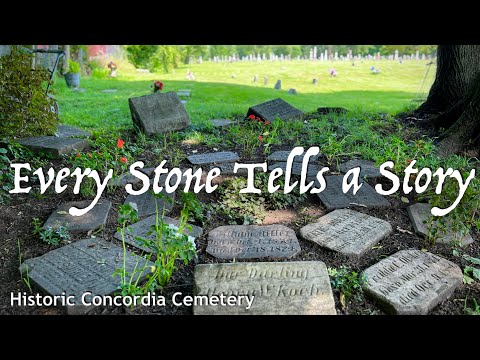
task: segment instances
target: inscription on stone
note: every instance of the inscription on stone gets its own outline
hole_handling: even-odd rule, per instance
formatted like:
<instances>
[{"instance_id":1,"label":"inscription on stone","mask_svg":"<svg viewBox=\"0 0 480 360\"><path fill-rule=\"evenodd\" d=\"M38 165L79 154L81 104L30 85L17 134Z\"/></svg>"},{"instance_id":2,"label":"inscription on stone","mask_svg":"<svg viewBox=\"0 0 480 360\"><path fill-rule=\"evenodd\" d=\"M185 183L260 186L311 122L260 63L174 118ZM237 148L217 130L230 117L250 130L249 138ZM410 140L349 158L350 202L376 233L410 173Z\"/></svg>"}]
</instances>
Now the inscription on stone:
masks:
<instances>
[{"instance_id":1,"label":"inscription on stone","mask_svg":"<svg viewBox=\"0 0 480 360\"><path fill-rule=\"evenodd\" d=\"M251 115L254 115L263 119L271 122L278 118L282 120L303 120L303 112L289 104L282 99L278 98L267 102L250 107L247 113L247 117Z\"/></svg>"},{"instance_id":2,"label":"inscription on stone","mask_svg":"<svg viewBox=\"0 0 480 360\"><path fill-rule=\"evenodd\" d=\"M161 192L166 198L160 198L155 196L152 192L148 191L143 194L139 195L128 195L124 203L124 204L135 203L137 207L138 213L138 218L143 218L150 215L155 214L158 206L158 210L160 218L164 214L168 214L172 209L174 205L175 193Z\"/></svg>"},{"instance_id":3,"label":"inscription on stone","mask_svg":"<svg viewBox=\"0 0 480 360\"><path fill-rule=\"evenodd\" d=\"M70 138L66 137L46 136L41 136L39 137L24 138L17 141L22 145L36 153L44 153L49 155L54 158L58 158L62 155L69 154L75 152L80 152L88 145L88 141L86 139Z\"/></svg>"},{"instance_id":4,"label":"inscription on stone","mask_svg":"<svg viewBox=\"0 0 480 360\"><path fill-rule=\"evenodd\" d=\"M239 160L239 156L235 153L231 152L217 152L215 153L207 153L188 156L187 158L192 164L196 165L200 165L216 163L235 162Z\"/></svg>"},{"instance_id":5,"label":"inscription on stone","mask_svg":"<svg viewBox=\"0 0 480 360\"><path fill-rule=\"evenodd\" d=\"M344 173L348 172L351 168L360 167L360 177L374 178L382 176L379 170L379 167L375 166L374 162L362 160L351 160L340 165L339 170Z\"/></svg>"},{"instance_id":6,"label":"inscription on stone","mask_svg":"<svg viewBox=\"0 0 480 360\"><path fill-rule=\"evenodd\" d=\"M457 287L461 285L463 281L462 271L456 264L436 255L418 250L402 250L372 266L363 272L366 281L363 286L366 294L372 297L382 304L387 312L402 315L426 314L437 305L451 295Z\"/></svg>"},{"instance_id":7,"label":"inscription on stone","mask_svg":"<svg viewBox=\"0 0 480 360\"><path fill-rule=\"evenodd\" d=\"M195 305L193 310L195 315L236 315L240 314L259 315L336 315L336 310L326 266L322 261L302 261L298 262L269 262L214 264L208 264L196 265L194 273L194 291L196 295L209 297L213 295L236 296L254 296L251 308L247 310L245 303L232 306Z\"/></svg>"},{"instance_id":8,"label":"inscription on stone","mask_svg":"<svg viewBox=\"0 0 480 360\"><path fill-rule=\"evenodd\" d=\"M271 225L267 226L249 225L235 225L231 226L221 226L211 231L208 235L208 245L206 251L213 256L222 259L235 259L278 258L289 258L295 255L301 250L294 230L282 225Z\"/></svg>"}]
</instances>

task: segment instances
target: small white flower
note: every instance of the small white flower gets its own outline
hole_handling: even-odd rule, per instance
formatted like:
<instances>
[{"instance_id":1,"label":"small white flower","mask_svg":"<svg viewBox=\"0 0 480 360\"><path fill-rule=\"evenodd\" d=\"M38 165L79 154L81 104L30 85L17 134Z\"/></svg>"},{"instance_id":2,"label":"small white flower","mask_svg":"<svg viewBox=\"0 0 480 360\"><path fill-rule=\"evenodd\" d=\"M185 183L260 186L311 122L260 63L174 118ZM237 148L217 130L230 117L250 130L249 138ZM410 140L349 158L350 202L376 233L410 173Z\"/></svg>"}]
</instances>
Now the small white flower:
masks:
<instances>
[{"instance_id":1,"label":"small white flower","mask_svg":"<svg viewBox=\"0 0 480 360\"><path fill-rule=\"evenodd\" d=\"M218 148L213 148L214 151L218 151Z\"/></svg>"},{"instance_id":2,"label":"small white flower","mask_svg":"<svg viewBox=\"0 0 480 360\"><path fill-rule=\"evenodd\" d=\"M192 153L197 153L199 151L197 150L192 150Z\"/></svg>"}]
</instances>

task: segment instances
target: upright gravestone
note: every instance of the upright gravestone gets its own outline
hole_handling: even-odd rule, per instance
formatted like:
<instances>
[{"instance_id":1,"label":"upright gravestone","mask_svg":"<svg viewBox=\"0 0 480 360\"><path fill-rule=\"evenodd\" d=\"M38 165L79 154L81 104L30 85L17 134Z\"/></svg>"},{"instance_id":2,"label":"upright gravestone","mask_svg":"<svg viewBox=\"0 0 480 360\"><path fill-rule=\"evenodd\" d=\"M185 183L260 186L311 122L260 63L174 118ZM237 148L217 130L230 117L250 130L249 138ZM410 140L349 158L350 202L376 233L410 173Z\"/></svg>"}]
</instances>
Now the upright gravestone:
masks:
<instances>
[{"instance_id":1,"label":"upright gravestone","mask_svg":"<svg viewBox=\"0 0 480 360\"><path fill-rule=\"evenodd\" d=\"M276 84L274 85L274 89L279 90L281 89L281 80L277 80Z\"/></svg>"},{"instance_id":2,"label":"upright gravestone","mask_svg":"<svg viewBox=\"0 0 480 360\"><path fill-rule=\"evenodd\" d=\"M51 136L41 136L39 137L34 137L19 139L18 142L23 146L36 153L49 155L54 158L59 158L63 155L80 152L88 145L88 141L85 139Z\"/></svg>"},{"instance_id":3,"label":"upright gravestone","mask_svg":"<svg viewBox=\"0 0 480 360\"><path fill-rule=\"evenodd\" d=\"M318 83L318 79L316 78L315 78L312 80L312 84L315 85L319 84Z\"/></svg>"},{"instance_id":4,"label":"upright gravestone","mask_svg":"<svg viewBox=\"0 0 480 360\"><path fill-rule=\"evenodd\" d=\"M133 122L135 125L147 135L152 135L167 132L181 130L187 128L190 124L190 119L180 99L176 93L171 92L165 93L158 93L129 99L129 104Z\"/></svg>"},{"instance_id":5,"label":"upright gravestone","mask_svg":"<svg viewBox=\"0 0 480 360\"><path fill-rule=\"evenodd\" d=\"M217 163L235 162L239 160L239 156L235 153L231 152L218 152L214 153L208 153L193 155L188 156L187 158L192 164L197 165L201 165Z\"/></svg>"},{"instance_id":6,"label":"upright gravestone","mask_svg":"<svg viewBox=\"0 0 480 360\"><path fill-rule=\"evenodd\" d=\"M283 100L279 98L253 106L249 108L247 113L247 117L253 115L262 118L263 120L267 120L271 122L278 118L284 121L287 120L303 120L303 112L289 104Z\"/></svg>"},{"instance_id":7,"label":"upright gravestone","mask_svg":"<svg viewBox=\"0 0 480 360\"><path fill-rule=\"evenodd\" d=\"M382 177L382 176L379 170L379 167L375 166L374 162L362 160L351 160L340 164L339 169L342 173L346 173L350 170L359 166L360 170L360 176L367 178L373 178Z\"/></svg>"},{"instance_id":8,"label":"upright gravestone","mask_svg":"<svg viewBox=\"0 0 480 360\"><path fill-rule=\"evenodd\" d=\"M294 230L282 225L275 225L266 226L250 225L243 225L221 226L214 229L208 234L208 245L206 251L211 255L220 259L247 259L270 258L289 258L301 251L300 247Z\"/></svg>"},{"instance_id":9,"label":"upright gravestone","mask_svg":"<svg viewBox=\"0 0 480 360\"><path fill-rule=\"evenodd\" d=\"M258 75L254 75L253 79L253 83L255 84L258 83Z\"/></svg>"},{"instance_id":10,"label":"upright gravestone","mask_svg":"<svg viewBox=\"0 0 480 360\"><path fill-rule=\"evenodd\" d=\"M336 315L335 305L326 265L320 261L301 261L299 262L265 262L214 264L203 264L195 266L194 277L194 295L209 298L211 303L194 304L193 311L195 315L236 315L240 314L257 315ZM235 301L234 306L215 306L211 300L221 296L226 297L225 301ZM247 296L251 303L248 307Z\"/></svg>"},{"instance_id":11,"label":"upright gravestone","mask_svg":"<svg viewBox=\"0 0 480 360\"><path fill-rule=\"evenodd\" d=\"M292 95L296 95L298 94L296 90L297 89L291 88L288 90L288 94Z\"/></svg>"},{"instance_id":12,"label":"upright gravestone","mask_svg":"<svg viewBox=\"0 0 480 360\"><path fill-rule=\"evenodd\" d=\"M386 312L402 315L422 315L426 314L437 305L451 295L463 282L463 275L461 270L456 264L436 255L418 250L402 250L372 266L365 270L362 275L366 280L363 287L366 294L382 304Z\"/></svg>"},{"instance_id":13,"label":"upright gravestone","mask_svg":"<svg viewBox=\"0 0 480 360\"><path fill-rule=\"evenodd\" d=\"M268 77L266 76L264 76L264 86L267 86L268 84Z\"/></svg>"},{"instance_id":14,"label":"upright gravestone","mask_svg":"<svg viewBox=\"0 0 480 360\"><path fill-rule=\"evenodd\" d=\"M148 191L143 194L139 195L128 195L123 204L135 203L138 211L138 216L140 219L145 217L156 213L158 208L158 212L161 217L163 213L164 214L168 214L172 209L174 205L175 193L170 193L162 192L164 198L155 196L152 192Z\"/></svg>"}]
</instances>

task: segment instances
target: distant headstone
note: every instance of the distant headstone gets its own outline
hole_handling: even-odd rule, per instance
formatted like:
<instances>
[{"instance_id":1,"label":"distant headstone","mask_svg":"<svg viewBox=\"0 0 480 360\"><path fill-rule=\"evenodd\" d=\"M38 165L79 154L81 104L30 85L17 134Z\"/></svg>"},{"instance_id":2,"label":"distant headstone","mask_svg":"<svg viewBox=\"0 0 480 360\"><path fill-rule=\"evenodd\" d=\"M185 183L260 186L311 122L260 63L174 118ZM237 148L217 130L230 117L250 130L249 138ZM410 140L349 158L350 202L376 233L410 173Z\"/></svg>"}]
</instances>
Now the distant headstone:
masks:
<instances>
[{"instance_id":1,"label":"distant headstone","mask_svg":"<svg viewBox=\"0 0 480 360\"><path fill-rule=\"evenodd\" d=\"M182 89L177 91L177 95L180 97L181 96L186 97L190 97L191 93L191 90L187 89Z\"/></svg>"},{"instance_id":2,"label":"distant headstone","mask_svg":"<svg viewBox=\"0 0 480 360\"><path fill-rule=\"evenodd\" d=\"M103 93L116 93L117 91L117 89L106 89L101 91Z\"/></svg>"},{"instance_id":3,"label":"distant headstone","mask_svg":"<svg viewBox=\"0 0 480 360\"><path fill-rule=\"evenodd\" d=\"M217 167L221 170L221 174L224 175L228 175L247 176L248 172L246 168L239 168L236 173L233 172L235 163L224 163L220 164L211 166L211 168Z\"/></svg>"},{"instance_id":4,"label":"distant headstone","mask_svg":"<svg viewBox=\"0 0 480 360\"><path fill-rule=\"evenodd\" d=\"M186 158L194 165L201 165L217 163L234 162L239 160L239 156L235 153L231 152L218 152L214 153L207 153L195 155L191 155Z\"/></svg>"},{"instance_id":5,"label":"distant headstone","mask_svg":"<svg viewBox=\"0 0 480 360\"><path fill-rule=\"evenodd\" d=\"M296 95L298 94L296 90L297 89L291 88L288 90L288 94L292 95Z\"/></svg>"},{"instance_id":6,"label":"distant headstone","mask_svg":"<svg viewBox=\"0 0 480 360\"><path fill-rule=\"evenodd\" d=\"M386 221L355 211L347 209L338 209L320 218L317 222L309 224L300 229L301 237L314 242L321 246L344 255L354 257L359 257L369 250L381 240L387 236L392 232L392 226Z\"/></svg>"},{"instance_id":7,"label":"distant headstone","mask_svg":"<svg viewBox=\"0 0 480 360\"><path fill-rule=\"evenodd\" d=\"M65 137L69 138L74 137L86 137L91 138L92 134L89 132L71 126L65 125L58 125L57 128L57 133L58 137Z\"/></svg>"},{"instance_id":8,"label":"distant headstone","mask_svg":"<svg viewBox=\"0 0 480 360\"><path fill-rule=\"evenodd\" d=\"M222 128L224 127L228 127L234 124L235 122L231 120L227 119L212 119L210 121L213 127L218 127Z\"/></svg>"},{"instance_id":9,"label":"distant headstone","mask_svg":"<svg viewBox=\"0 0 480 360\"><path fill-rule=\"evenodd\" d=\"M141 195L128 195L123 204L135 203L137 207L138 212L138 216L140 219L156 213L157 205L158 207L158 211L160 216L163 214L168 214L172 209L174 205L175 193L171 193L161 192L167 199L165 199L154 196L154 194L148 191ZM167 200L170 199L171 201Z\"/></svg>"},{"instance_id":10,"label":"distant headstone","mask_svg":"<svg viewBox=\"0 0 480 360\"><path fill-rule=\"evenodd\" d=\"M63 155L72 154L70 153L80 152L88 145L88 141L84 139L50 136L41 136L39 137L34 137L19 139L18 142L30 150L35 153L46 154L54 158L59 158Z\"/></svg>"},{"instance_id":11,"label":"distant headstone","mask_svg":"<svg viewBox=\"0 0 480 360\"><path fill-rule=\"evenodd\" d=\"M317 110L318 113L322 115L325 115L333 113L338 114L344 114L348 112L348 110L340 107L319 107Z\"/></svg>"},{"instance_id":12,"label":"distant headstone","mask_svg":"<svg viewBox=\"0 0 480 360\"><path fill-rule=\"evenodd\" d=\"M407 212L415 232L417 234L423 237L427 236L428 230L427 226L430 217L436 218L431 215L431 206L427 203L417 203L407 207ZM437 243L448 244L456 243L462 246L468 245L475 242L469 233L463 236L452 231L451 221L446 224L446 233L439 231L436 240ZM435 226L436 220L431 226Z\"/></svg>"},{"instance_id":13,"label":"distant headstone","mask_svg":"<svg viewBox=\"0 0 480 360\"><path fill-rule=\"evenodd\" d=\"M267 86L268 84L268 77L266 76L264 76L264 85Z\"/></svg>"},{"instance_id":14,"label":"distant headstone","mask_svg":"<svg viewBox=\"0 0 480 360\"><path fill-rule=\"evenodd\" d=\"M282 162L286 162L288 159L289 154L290 155L291 151L276 151L274 152L268 156L267 160L269 161ZM304 158L304 154L301 155L297 156L296 155L293 159L294 162L298 162L300 163L302 162ZM320 155L310 156L309 162L315 162L318 160L319 156Z\"/></svg>"},{"instance_id":15,"label":"distant headstone","mask_svg":"<svg viewBox=\"0 0 480 360\"><path fill-rule=\"evenodd\" d=\"M181 130L190 126L190 118L179 98L177 94L173 92L157 93L129 99L129 105L134 125L135 125L147 135L152 135L167 132Z\"/></svg>"},{"instance_id":16,"label":"distant headstone","mask_svg":"<svg viewBox=\"0 0 480 360\"><path fill-rule=\"evenodd\" d=\"M91 295L85 295L86 302L90 302L93 296L104 296L111 295L116 292L121 284L121 277L112 275L115 270L121 266L123 259L123 249L118 246L99 238L91 238L77 241L49 252L41 256L26 260L20 267L21 276L27 276L33 284L47 294L53 296L73 296L73 306L66 306L66 313L71 314L85 314L94 307L82 303L82 296L88 291ZM126 271L131 274L137 268L135 276L139 276L141 282L154 264L128 251L125 258ZM146 270L141 274L139 270L145 266Z\"/></svg>"},{"instance_id":17,"label":"distant headstone","mask_svg":"<svg viewBox=\"0 0 480 360\"><path fill-rule=\"evenodd\" d=\"M316 176L319 171L319 166L310 162L307 168L307 178L316 178ZM294 162L292 165L291 169L291 173L299 176L301 175L302 167L302 163L298 162ZM270 165L268 168L270 172L277 168L282 168L284 175L287 167L287 162L281 162Z\"/></svg>"},{"instance_id":18,"label":"distant headstone","mask_svg":"<svg viewBox=\"0 0 480 360\"><path fill-rule=\"evenodd\" d=\"M312 80L312 84L315 85L319 84L318 83L318 79L316 78L315 78Z\"/></svg>"},{"instance_id":19,"label":"distant headstone","mask_svg":"<svg viewBox=\"0 0 480 360\"><path fill-rule=\"evenodd\" d=\"M88 212L84 215L80 216L73 216L69 214L69 209L72 207L76 207L80 209L86 208L91 202L91 200L76 201L64 203L58 206L54 212L50 216L44 224L44 229L49 227L56 229L64 225L70 233L79 233L98 230L105 225L112 203L108 200L104 199L100 199L96 205Z\"/></svg>"},{"instance_id":20,"label":"distant headstone","mask_svg":"<svg viewBox=\"0 0 480 360\"><path fill-rule=\"evenodd\" d=\"M383 305L387 312L402 315L422 315L426 314L441 302L448 298L463 281L463 275L461 270L456 264L436 255L418 250L402 250L370 267L362 273L366 281L363 286L364 292Z\"/></svg>"},{"instance_id":21,"label":"distant headstone","mask_svg":"<svg viewBox=\"0 0 480 360\"><path fill-rule=\"evenodd\" d=\"M154 233L152 233L152 229L156 224L156 215L152 215L136 223L129 226L125 231L125 242L142 250L147 252L151 252L151 250L135 240L136 237L139 237L151 240L157 239ZM197 226L189 224L191 226L191 230L185 228L184 234L196 238L202 235L203 229ZM164 216L162 221L166 224L172 225L178 227L179 225L179 221L175 219ZM114 235L115 239L121 240L121 233L117 231ZM161 221L161 216L159 216L159 220Z\"/></svg>"},{"instance_id":22,"label":"distant headstone","mask_svg":"<svg viewBox=\"0 0 480 360\"><path fill-rule=\"evenodd\" d=\"M362 160L351 160L343 163L339 166L339 170L344 173L348 172L352 168L360 167L360 176L362 177L371 178L382 177L382 176L379 170L379 167L375 166L374 162Z\"/></svg>"},{"instance_id":23,"label":"distant headstone","mask_svg":"<svg viewBox=\"0 0 480 360\"><path fill-rule=\"evenodd\" d=\"M266 226L250 225L219 226L208 233L208 244L206 252L215 257L221 259L247 259L270 258L290 258L299 252L301 249L294 230L282 225L270 225Z\"/></svg>"},{"instance_id":24,"label":"distant headstone","mask_svg":"<svg viewBox=\"0 0 480 360\"><path fill-rule=\"evenodd\" d=\"M355 206L378 207L389 207L390 203L385 198L380 195L367 183L361 180L359 181L362 185L355 195L353 195L353 187L345 194L343 193L342 188L343 176L337 176L325 176L326 188L321 193L317 194L327 210L332 210Z\"/></svg>"},{"instance_id":25,"label":"distant headstone","mask_svg":"<svg viewBox=\"0 0 480 360\"><path fill-rule=\"evenodd\" d=\"M274 89L279 90L281 89L281 80L277 80L276 84L274 85Z\"/></svg>"},{"instance_id":26,"label":"distant headstone","mask_svg":"<svg viewBox=\"0 0 480 360\"><path fill-rule=\"evenodd\" d=\"M265 262L214 264L203 264L195 266L194 275L194 295L204 295L210 297L223 295L228 297L232 296L238 299L238 295L254 296L252 305L248 310L245 301L241 303L237 302L235 306L194 305L193 311L195 315L234 315L238 314L265 315L336 315L334 300L326 266L322 261L300 261L298 262Z\"/></svg>"},{"instance_id":27,"label":"distant headstone","mask_svg":"<svg viewBox=\"0 0 480 360\"><path fill-rule=\"evenodd\" d=\"M289 104L283 100L279 98L253 106L248 109L247 116L252 115L259 117L263 119L271 122L278 118L284 121L287 120L303 120L303 112Z\"/></svg>"},{"instance_id":28,"label":"distant headstone","mask_svg":"<svg viewBox=\"0 0 480 360\"><path fill-rule=\"evenodd\" d=\"M258 75L254 75L253 79L253 83L256 83L254 84L258 83Z\"/></svg>"}]
</instances>

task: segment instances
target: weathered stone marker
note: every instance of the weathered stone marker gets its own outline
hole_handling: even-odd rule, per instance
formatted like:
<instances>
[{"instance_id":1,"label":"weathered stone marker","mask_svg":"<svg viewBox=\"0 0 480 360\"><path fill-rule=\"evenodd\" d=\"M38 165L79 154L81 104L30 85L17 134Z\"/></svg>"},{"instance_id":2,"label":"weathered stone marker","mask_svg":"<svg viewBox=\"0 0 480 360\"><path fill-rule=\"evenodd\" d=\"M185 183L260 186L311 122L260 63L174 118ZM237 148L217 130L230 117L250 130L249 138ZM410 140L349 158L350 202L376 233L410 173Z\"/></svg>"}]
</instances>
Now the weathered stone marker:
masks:
<instances>
[{"instance_id":1,"label":"weathered stone marker","mask_svg":"<svg viewBox=\"0 0 480 360\"><path fill-rule=\"evenodd\" d=\"M230 126L234 124L235 122L231 120L227 119L212 119L210 121L213 127L225 128Z\"/></svg>"},{"instance_id":2,"label":"weathered stone marker","mask_svg":"<svg viewBox=\"0 0 480 360\"><path fill-rule=\"evenodd\" d=\"M92 134L91 133L81 129L66 125L58 125L57 128L57 133L58 137L68 137L66 138L75 137L86 137L91 138Z\"/></svg>"},{"instance_id":3,"label":"weathered stone marker","mask_svg":"<svg viewBox=\"0 0 480 360\"><path fill-rule=\"evenodd\" d=\"M193 310L195 315L236 315L240 314L259 315L335 315L336 311L332 292L326 266L322 261L302 261L298 262L267 262L245 263L211 264L196 265L194 275L194 294L209 297L222 295L229 296L254 296L251 308L247 310L245 302L232 306L195 305Z\"/></svg>"},{"instance_id":4,"label":"weathered stone marker","mask_svg":"<svg viewBox=\"0 0 480 360\"><path fill-rule=\"evenodd\" d=\"M249 225L233 225L231 226L221 226L216 228L209 232L208 237L207 253L220 259L245 259L268 258L289 258L300 252L301 249L294 230L282 225L271 225L267 226Z\"/></svg>"},{"instance_id":5,"label":"weathered stone marker","mask_svg":"<svg viewBox=\"0 0 480 360\"><path fill-rule=\"evenodd\" d=\"M130 226L125 231L125 242L147 252L151 252L151 250L135 241L135 237L140 237L152 240L156 239L155 234L151 233L153 227L156 223L156 215L152 215ZM191 226L191 230L185 229L184 234L191 236L195 238L201 236L203 229L197 226L189 224ZM179 221L175 219L164 216L163 219L164 223L173 225L177 227L179 226ZM121 240L121 233L117 231L114 235L114 238ZM161 221L161 217L159 217L159 222Z\"/></svg>"},{"instance_id":6,"label":"weathered stone marker","mask_svg":"<svg viewBox=\"0 0 480 360\"><path fill-rule=\"evenodd\" d=\"M378 177L382 177L382 176L379 170L379 167L375 166L374 162L362 160L351 160L344 163L339 166L339 170L344 173L348 172L351 168L360 167L360 177L374 178Z\"/></svg>"},{"instance_id":7,"label":"weathered stone marker","mask_svg":"<svg viewBox=\"0 0 480 360\"><path fill-rule=\"evenodd\" d=\"M246 168L238 168L236 173L234 173L234 169L235 163L224 163L220 164L211 166L210 170L211 169L215 167L218 167L221 171L221 175L230 175L243 176L247 176L248 172Z\"/></svg>"},{"instance_id":8,"label":"weathered stone marker","mask_svg":"<svg viewBox=\"0 0 480 360\"><path fill-rule=\"evenodd\" d=\"M278 118L282 120L303 120L303 112L289 104L283 100L279 98L273 100L262 103L249 108L247 113L247 117L253 115L262 118L263 120L267 120L271 122Z\"/></svg>"},{"instance_id":9,"label":"weathered stone marker","mask_svg":"<svg viewBox=\"0 0 480 360\"><path fill-rule=\"evenodd\" d=\"M321 246L348 256L359 257L369 250L376 244L392 232L392 226L386 221L355 211L347 209L338 209L320 218L317 222L309 224L300 229L301 237L314 242Z\"/></svg>"},{"instance_id":10,"label":"weathered stone marker","mask_svg":"<svg viewBox=\"0 0 480 360\"><path fill-rule=\"evenodd\" d=\"M289 154L290 156L291 151L276 151L274 152L268 156L267 160L269 161L282 162L287 162L288 158ZM304 154L296 156L293 159L294 163L302 163L304 158ZM309 158L309 162L314 162L318 161L319 155L314 155Z\"/></svg>"},{"instance_id":11,"label":"weathered stone marker","mask_svg":"<svg viewBox=\"0 0 480 360\"><path fill-rule=\"evenodd\" d=\"M182 130L190 126L190 118L179 98L177 94L173 92L157 93L129 99L129 104L133 122L137 127L147 135L152 135L166 132Z\"/></svg>"},{"instance_id":12,"label":"weathered stone marker","mask_svg":"<svg viewBox=\"0 0 480 360\"><path fill-rule=\"evenodd\" d=\"M112 203L108 200L104 199L100 199L96 205L87 214L80 216L73 216L68 213L70 207L75 207L82 209L88 206L91 202L91 200L77 201L64 203L58 206L56 210L52 213L43 226L46 228L50 227L54 229L64 225L70 233L78 233L91 231L95 231L105 225Z\"/></svg>"},{"instance_id":13,"label":"weathered stone marker","mask_svg":"<svg viewBox=\"0 0 480 360\"><path fill-rule=\"evenodd\" d=\"M70 138L66 137L46 136L42 136L38 137L34 137L19 139L19 143L32 151L36 153L42 153L47 154L55 158L59 158L63 155L70 154L76 152L80 152L88 145L88 141L86 139Z\"/></svg>"},{"instance_id":14,"label":"weathered stone marker","mask_svg":"<svg viewBox=\"0 0 480 360\"><path fill-rule=\"evenodd\" d=\"M218 152L214 153L207 153L195 155L191 155L186 158L194 165L201 165L217 163L235 162L239 160L239 156L235 153L231 152Z\"/></svg>"},{"instance_id":15,"label":"weathered stone marker","mask_svg":"<svg viewBox=\"0 0 480 360\"><path fill-rule=\"evenodd\" d=\"M431 205L424 203L417 203L407 207L407 212L415 232L417 234L423 237L427 236L428 230L427 226L430 217L434 217L431 214ZM446 224L446 233L438 231L438 236L435 241L444 244L451 244L455 242L463 246L473 243L474 241L469 233L463 236L451 230L451 221ZM435 226L434 222L433 226Z\"/></svg>"},{"instance_id":16,"label":"weathered stone marker","mask_svg":"<svg viewBox=\"0 0 480 360\"><path fill-rule=\"evenodd\" d=\"M309 164L307 168L307 178L313 180L312 178L315 178L320 169L318 165L312 164L310 161ZM277 168L281 168L283 171L284 175L287 167L287 163L285 162L279 162L268 166L268 171L272 171ZM292 164L291 171L292 174L300 176L301 174L302 167L302 163L297 162L293 162Z\"/></svg>"},{"instance_id":17,"label":"weathered stone marker","mask_svg":"<svg viewBox=\"0 0 480 360\"><path fill-rule=\"evenodd\" d=\"M139 195L128 195L123 204L136 203L138 211L138 216L140 219L145 217L156 213L157 206L158 206L159 216L162 216L162 214L168 214L172 209L174 205L175 193L162 192L166 197L166 199L162 199L155 196L149 190L143 194ZM171 201L167 200L170 199Z\"/></svg>"},{"instance_id":18,"label":"weathered stone marker","mask_svg":"<svg viewBox=\"0 0 480 360\"><path fill-rule=\"evenodd\" d=\"M403 315L426 314L438 304L450 296L463 281L463 275L461 269L455 264L436 255L418 250L402 250L372 266L362 273L366 280L363 286L364 291L384 306L386 312Z\"/></svg>"},{"instance_id":19,"label":"weathered stone marker","mask_svg":"<svg viewBox=\"0 0 480 360\"><path fill-rule=\"evenodd\" d=\"M42 256L26 260L20 267L21 276L26 276L28 267L28 275L32 283L46 293L53 296L60 296L64 291L66 296L73 296L72 301L75 305L65 307L68 314L84 314L94 307L82 304L82 297L84 293L86 302L91 302L92 296L105 296L117 292L121 282L120 276L112 277L113 272L122 266L123 258L123 251L120 247L99 238L91 238L77 241L49 252ZM132 253L127 252L126 261L126 271L132 273L137 264L137 270L147 264L147 269L143 274L137 273L140 279L144 279L153 263L149 262ZM85 294L91 291L91 295Z\"/></svg>"},{"instance_id":20,"label":"weathered stone marker","mask_svg":"<svg viewBox=\"0 0 480 360\"><path fill-rule=\"evenodd\" d=\"M354 196L352 187L345 195L342 191L342 186L343 176L325 176L326 187L322 192L317 195L328 210L333 210L353 206L380 207L389 207L390 203L380 195L367 183L363 181L360 181L363 185Z\"/></svg>"},{"instance_id":21,"label":"weathered stone marker","mask_svg":"<svg viewBox=\"0 0 480 360\"><path fill-rule=\"evenodd\" d=\"M296 95L298 94L295 88L291 88L288 90L288 94L291 95Z\"/></svg>"}]
</instances>

